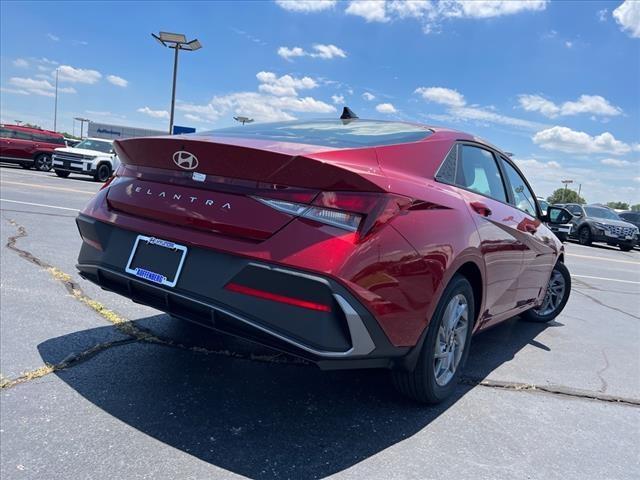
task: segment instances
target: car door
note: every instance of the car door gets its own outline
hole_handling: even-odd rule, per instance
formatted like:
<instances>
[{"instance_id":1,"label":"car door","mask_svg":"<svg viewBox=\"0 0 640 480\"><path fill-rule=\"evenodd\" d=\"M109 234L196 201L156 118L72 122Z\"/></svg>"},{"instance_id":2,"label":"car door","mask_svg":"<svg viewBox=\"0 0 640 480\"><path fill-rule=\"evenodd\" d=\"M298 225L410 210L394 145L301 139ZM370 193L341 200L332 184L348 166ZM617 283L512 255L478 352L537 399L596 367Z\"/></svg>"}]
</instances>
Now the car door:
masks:
<instances>
[{"instance_id":1,"label":"car door","mask_svg":"<svg viewBox=\"0 0 640 480\"><path fill-rule=\"evenodd\" d=\"M524 246L518 226L519 218L514 213L514 208L508 204L507 191L497 161L492 151L475 144L461 143L458 147L458 159L454 184L460 187L459 192L466 202L480 237L480 248L485 264L485 309L480 318L482 323L492 323L492 318L515 309L517 305L517 296L518 280L523 264L523 252Z\"/></svg>"},{"instance_id":2,"label":"car door","mask_svg":"<svg viewBox=\"0 0 640 480\"><path fill-rule=\"evenodd\" d=\"M578 230L580 226L584 219L584 214L583 210L581 206L577 204L568 204L564 207L574 216L571 220L572 229L571 231L573 235L577 235Z\"/></svg>"},{"instance_id":3,"label":"car door","mask_svg":"<svg viewBox=\"0 0 640 480\"><path fill-rule=\"evenodd\" d=\"M33 135L28 132L17 129L13 131L13 137L11 140L10 146L8 150L7 156L16 159L21 159L28 160L32 159L34 140Z\"/></svg>"},{"instance_id":4,"label":"car door","mask_svg":"<svg viewBox=\"0 0 640 480\"><path fill-rule=\"evenodd\" d=\"M557 245L551 230L544 225L539 218L540 213L536 203L535 196L523 176L512 162L503 156L499 156L501 167L504 173L509 195L509 202L513 207L513 214L518 222L517 228L519 237L524 245L523 254L523 270L518 280L517 299L518 306L534 303L547 284L558 255Z\"/></svg>"}]
</instances>

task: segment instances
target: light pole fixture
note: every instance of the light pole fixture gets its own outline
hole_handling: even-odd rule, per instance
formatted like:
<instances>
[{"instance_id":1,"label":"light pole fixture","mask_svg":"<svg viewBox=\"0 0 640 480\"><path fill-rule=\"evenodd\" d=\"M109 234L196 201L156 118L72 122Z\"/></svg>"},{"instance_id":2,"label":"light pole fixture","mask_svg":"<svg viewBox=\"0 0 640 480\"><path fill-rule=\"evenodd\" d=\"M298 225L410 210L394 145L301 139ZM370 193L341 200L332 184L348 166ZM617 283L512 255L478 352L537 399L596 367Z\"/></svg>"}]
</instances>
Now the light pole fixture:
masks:
<instances>
[{"instance_id":1,"label":"light pole fixture","mask_svg":"<svg viewBox=\"0 0 640 480\"><path fill-rule=\"evenodd\" d=\"M560 182L564 184L563 201L563 202L566 201L566 197L568 184L574 183L572 179L566 179L564 180L560 180L562 181Z\"/></svg>"},{"instance_id":2,"label":"light pole fixture","mask_svg":"<svg viewBox=\"0 0 640 480\"><path fill-rule=\"evenodd\" d=\"M159 32L158 36L154 33L150 34L161 44L165 47L172 48L174 49L174 57L173 80L170 116L169 135L173 133L175 101L178 58L179 50L194 51L203 47L197 39L195 39L187 42L185 34L181 34L165 32Z\"/></svg>"},{"instance_id":3,"label":"light pole fixture","mask_svg":"<svg viewBox=\"0 0 640 480\"><path fill-rule=\"evenodd\" d=\"M236 116L232 117L237 121L243 125L245 125L245 123L251 123L255 120L252 118L251 118L244 116Z\"/></svg>"},{"instance_id":4,"label":"light pole fixture","mask_svg":"<svg viewBox=\"0 0 640 480\"><path fill-rule=\"evenodd\" d=\"M74 120L80 121L81 123L80 137L82 140L83 136L83 126L85 122L89 123L90 121L90 120L85 118L79 117L74 117Z\"/></svg>"}]
</instances>

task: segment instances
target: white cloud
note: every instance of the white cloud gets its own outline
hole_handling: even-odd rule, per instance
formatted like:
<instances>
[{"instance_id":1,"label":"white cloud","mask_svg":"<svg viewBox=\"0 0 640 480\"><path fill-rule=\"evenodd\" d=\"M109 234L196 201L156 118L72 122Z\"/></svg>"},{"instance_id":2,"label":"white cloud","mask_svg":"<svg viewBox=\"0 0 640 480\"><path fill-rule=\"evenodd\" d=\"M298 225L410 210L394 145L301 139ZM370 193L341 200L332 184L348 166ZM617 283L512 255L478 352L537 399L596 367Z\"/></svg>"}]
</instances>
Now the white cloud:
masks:
<instances>
[{"instance_id":1,"label":"white cloud","mask_svg":"<svg viewBox=\"0 0 640 480\"><path fill-rule=\"evenodd\" d=\"M397 111L393 104L389 103L381 103L376 106L376 110L380 113L390 114L397 113Z\"/></svg>"},{"instance_id":2,"label":"white cloud","mask_svg":"<svg viewBox=\"0 0 640 480\"><path fill-rule=\"evenodd\" d=\"M12 62L15 67L21 68L25 68L29 67L29 64L27 60L21 58L17 58Z\"/></svg>"},{"instance_id":3,"label":"white cloud","mask_svg":"<svg viewBox=\"0 0 640 480\"><path fill-rule=\"evenodd\" d=\"M422 23L424 32L428 33L439 30L440 23L445 19L465 18L472 19L483 19L516 14L527 11L540 11L546 8L547 0L528 0L524 1L506 0L445 0L437 2L428 0L354 0L349 3L345 13L362 17L368 22L387 22L400 19L415 19Z\"/></svg>"},{"instance_id":4,"label":"white cloud","mask_svg":"<svg viewBox=\"0 0 640 480\"><path fill-rule=\"evenodd\" d=\"M640 3L636 0L625 0L622 4L615 9L612 14L616 21L621 27L621 29L629 34L632 38L640 38Z\"/></svg>"},{"instance_id":5,"label":"white cloud","mask_svg":"<svg viewBox=\"0 0 640 480\"><path fill-rule=\"evenodd\" d=\"M164 110L153 110L147 106L136 109L138 110L136 111L157 119L169 119L169 112L168 112Z\"/></svg>"},{"instance_id":6,"label":"white cloud","mask_svg":"<svg viewBox=\"0 0 640 480\"><path fill-rule=\"evenodd\" d=\"M574 44L572 43L574 42L569 41L565 41L565 47L570 49L571 48L572 48Z\"/></svg>"},{"instance_id":7,"label":"white cloud","mask_svg":"<svg viewBox=\"0 0 640 480\"><path fill-rule=\"evenodd\" d=\"M42 79L38 80L30 78L16 77L9 78L9 83L19 89L20 91L7 92L10 93L18 93L23 95L27 95L31 94L43 96L54 97L55 95L55 86L46 79ZM70 87L58 87L58 93L76 93L76 90Z\"/></svg>"},{"instance_id":8,"label":"white cloud","mask_svg":"<svg viewBox=\"0 0 640 480\"><path fill-rule=\"evenodd\" d=\"M532 95L526 94L519 96L519 102L522 108L527 111L537 111L550 118L554 118L558 116L565 116L583 114L590 114L602 116L614 116L622 114L622 108L613 105L604 97L597 95L582 95L575 101L567 101L559 105L539 95Z\"/></svg>"},{"instance_id":9,"label":"white cloud","mask_svg":"<svg viewBox=\"0 0 640 480\"><path fill-rule=\"evenodd\" d=\"M538 132L532 138L533 142L544 149L579 154L603 153L607 154L620 155L625 154L631 151L631 147L627 144L618 140L608 131L596 136L592 136L584 132L571 130L570 128L559 126L555 126Z\"/></svg>"},{"instance_id":10,"label":"white cloud","mask_svg":"<svg viewBox=\"0 0 640 480\"><path fill-rule=\"evenodd\" d=\"M413 92L419 94L426 100L432 102L451 106L460 107L465 105L465 101L464 96L457 91L452 89L440 87L419 87Z\"/></svg>"},{"instance_id":11,"label":"white cloud","mask_svg":"<svg viewBox=\"0 0 640 480\"><path fill-rule=\"evenodd\" d=\"M526 94L519 96L519 102L522 108L527 111L538 111L544 115L551 118L556 117L560 112L560 108L554 103L539 95L532 95Z\"/></svg>"},{"instance_id":12,"label":"white cloud","mask_svg":"<svg viewBox=\"0 0 640 480\"><path fill-rule=\"evenodd\" d=\"M489 18L515 14L525 11L541 11L546 8L547 0L529 0L525 1L503 0L472 0L474 1L456 0L458 1L441 2L440 7L442 13L445 17L468 18Z\"/></svg>"},{"instance_id":13,"label":"white cloud","mask_svg":"<svg viewBox=\"0 0 640 480\"><path fill-rule=\"evenodd\" d=\"M316 53L311 53L310 56L313 57L325 59L332 59L338 57L342 58L346 58L346 52L342 49L332 44L316 44L312 46Z\"/></svg>"},{"instance_id":14,"label":"white cloud","mask_svg":"<svg viewBox=\"0 0 640 480\"><path fill-rule=\"evenodd\" d=\"M535 159L521 159L515 158L514 161L518 166L525 174L530 171L549 168L554 169L560 169L561 165L556 161L550 161L546 162Z\"/></svg>"},{"instance_id":15,"label":"white cloud","mask_svg":"<svg viewBox=\"0 0 640 480\"><path fill-rule=\"evenodd\" d=\"M278 76L272 72L261 71L255 76L260 83L258 87L259 92L239 92L213 97L211 101L204 105L187 104L183 103L176 105L177 110L200 117L209 121L213 122L224 116L240 115L249 117L259 121L277 121L292 120L296 118L291 112L310 113L331 113L336 111L334 106L312 97L298 97L298 90L312 89L318 86L317 81L309 77L296 78L289 75Z\"/></svg>"},{"instance_id":16,"label":"white cloud","mask_svg":"<svg viewBox=\"0 0 640 480\"><path fill-rule=\"evenodd\" d=\"M289 75L284 75L278 78L275 73L271 72L261 71L255 76L261 83L258 88L262 92L271 94L275 96L297 96L297 90L312 89L318 86L317 82L313 79L309 77L296 78Z\"/></svg>"},{"instance_id":17,"label":"white cloud","mask_svg":"<svg viewBox=\"0 0 640 480\"><path fill-rule=\"evenodd\" d=\"M604 165L618 167L625 167L633 164L632 163L632 162L625 160L610 158L606 158L601 160L600 159L600 163Z\"/></svg>"},{"instance_id":18,"label":"white cloud","mask_svg":"<svg viewBox=\"0 0 640 480\"><path fill-rule=\"evenodd\" d=\"M108 82L112 83L114 85L121 87L127 87L128 83L129 82L125 79L121 77L114 75L108 75L106 78Z\"/></svg>"},{"instance_id":19,"label":"white cloud","mask_svg":"<svg viewBox=\"0 0 640 480\"><path fill-rule=\"evenodd\" d=\"M601 22L606 22L608 17L608 9L605 8L598 11L597 14L598 20Z\"/></svg>"},{"instance_id":20,"label":"white cloud","mask_svg":"<svg viewBox=\"0 0 640 480\"><path fill-rule=\"evenodd\" d=\"M76 68L66 65L62 65L58 68L59 76L59 80L75 83L93 84L100 80L102 74L96 70ZM55 71L51 74L55 77Z\"/></svg>"},{"instance_id":21,"label":"white cloud","mask_svg":"<svg viewBox=\"0 0 640 480\"><path fill-rule=\"evenodd\" d=\"M346 52L342 49L332 44L314 44L312 47L314 51L309 52L300 47L295 47L291 48L282 46L277 51L278 55L286 60L291 61L291 58L309 56L307 57L326 59L332 59L337 57L346 58Z\"/></svg>"},{"instance_id":22,"label":"white cloud","mask_svg":"<svg viewBox=\"0 0 640 480\"><path fill-rule=\"evenodd\" d=\"M205 120L200 117L199 116L188 113L184 114L184 116L187 120L188 120L196 122L206 122L206 120Z\"/></svg>"},{"instance_id":23,"label":"white cloud","mask_svg":"<svg viewBox=\"0 0 640 480\"><path fill-rule=\"evenodd\" d=\"M379 0L352 0L345 11L345 13L362 17L368 22L387 22L391 19L386 14L386 2Z\"/></svg>"},{"instance_id":24,"label":"white cloud","mask_svg":"<svg viewBox=\"0 0 640 480\"><path fill-rule=\"evenodd\" d=\"M500 114L493 111L473 106L475 107L452 107L448 110L448 114L455 120L473 121L480 122L485 122L510 126L524 129L535 130L544 127L542 124Z\"/></svg>"},{"instance_id":25,"label":"white cloud","mask_svg":"<svg viewBox=\"0 0 640 480\"><path fill-rule=\"evenodd\" d=\"M47 37L51 40L57 42L61 39L57 36L53 34L49 33L47 33Z\"/></svg>"},{"instance_id":26,"label":"white cloud","mask_svg":"<svg viewBox=\"0 0 640 480\"><path fill-rule=\"evenodd\" d=\"M276 0L276 4L282 8L289 11L305 13L316 12L333 8L338 0Z\"/></svg>"},{"instance_id":27,"label":"white cloud","mask_svg":"<svg viewBox=\"0 0 640 480\"><path fill-rule=\"evenodd\" d=\"M365 100L370 101L374 100L377 97L369 92L366 92L362 94L362 98Z\"/></svg>"},{"instance_id":28,"label":"white cloud","mask_svg":"<svg viewBox=\"0 0 640 480\"><path fill-rule=\"evenodd\" d=\"M343 95L332 95L331 98L334 104L343 104L345 103L345 99Z\"/></svg>"},{"instance_id":29,"label":"white cloud","mask_svg":"<svg viewBox=\"0 0 640 480\"><path fill-rule=\"evenodd\" d=\"M296 47L290 48L282 46L278 49L277 54L286 60L290 60L295 57L301 57L307 55L308 53L300 47Z\"/></svg>"}]
</instances>

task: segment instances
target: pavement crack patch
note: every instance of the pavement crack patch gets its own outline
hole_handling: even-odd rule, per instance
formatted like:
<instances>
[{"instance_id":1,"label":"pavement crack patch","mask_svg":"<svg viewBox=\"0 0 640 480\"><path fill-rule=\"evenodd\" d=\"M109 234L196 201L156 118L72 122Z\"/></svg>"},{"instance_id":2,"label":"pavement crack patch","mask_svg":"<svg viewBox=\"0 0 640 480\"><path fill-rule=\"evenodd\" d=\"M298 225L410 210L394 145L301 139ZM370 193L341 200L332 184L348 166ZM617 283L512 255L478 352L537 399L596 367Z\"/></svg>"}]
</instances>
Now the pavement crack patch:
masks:
<instances>
[{"instance_id":1,"label":"pavement crack patch","mask_svg":"<svg viewBox=\"0 0 640 480\"><path fill-rule=\"evenodd\" d=\"M463 376L459 382L464 385L476 386L515 391L543 392L548 394L599 401L611 403L615 403L632 406L640 407L640 399L619 396L606 394L602 392L596 392L571 388L562 386L555 386L551 385L547 386L514 382L500 381L467 376Z\"/></svg>"},{"instance_id":2,"label":"pavement crack patch","mask_svg":"<svg viewBox=\"0 0 640 480\"><path fill-rule=\"evenodd\" d=\"M302 364L306 365L308 363L300 359L287 357L280 353L272 355L241 354L227 350L213 350L198 346L189 346L171 339L158 337L151 332L136 326L133 322L110 309L87 295L79 284L68 274L53 266L29 252L16 246L17 241L21 238L27 237L28 233L24 227L11 219L6 219L10 225L17 229L16 235L9 237L6 246L27 261L41 268L49 273L51 277L63 284L68 293L78 301L84 304L110 323L121 332L132 338L129 339L99 344L77 355L88 358L94 354L112 346L139 341L147 342L205 354L219 355L241 359L271 363ZM56 365L47 365L26 373L12 380L3 377L0 381L0 388L11 386L44 376L63 368L67 368L79 362L62 362L62 366Z\"/></svg>"},{"instance_id":3,"label":"pavement crack patch","mask_svg":"<svg viewBox=\"0 0 640 480\"><path fill-rule=\"evenodd\" d=\"M96 344L81 352L77 353L73 353L69 355L59 363L53 364L48 363L40 367L23 373L17 377L13 378L7 378L0 375L0 389L7 389L29 381L41 378L52 373L60 371L77 365L110 348L136 342L139 340L132 338Z\"/></svg>"},{"instance_id":4,"label":"pavement crack patch","mask_svg":"<svg viewBox=\"0 0 640 480\"><path fill-rule=\"evenodd\" d=\"M601 351L603 357L605 362L605 366L603 368L596 372L597 375L601 382L601 387L599 391L601 392L605 392L608 387L608 385L606 381L602 375L610 366L607 355L606 354L604 347Z\"/></svg>"}]
</instances>

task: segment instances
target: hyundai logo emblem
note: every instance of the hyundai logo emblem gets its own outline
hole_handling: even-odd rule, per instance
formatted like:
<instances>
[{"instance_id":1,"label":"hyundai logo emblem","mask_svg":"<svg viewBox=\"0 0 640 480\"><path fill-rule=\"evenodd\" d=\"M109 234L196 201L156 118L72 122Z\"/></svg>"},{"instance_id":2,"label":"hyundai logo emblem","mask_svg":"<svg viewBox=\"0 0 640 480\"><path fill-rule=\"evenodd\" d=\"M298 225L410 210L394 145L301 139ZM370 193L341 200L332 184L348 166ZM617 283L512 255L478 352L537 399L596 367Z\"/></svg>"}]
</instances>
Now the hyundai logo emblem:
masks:
<instances>
[{"instance_id":1,"label":"hyundai logo emblem","mask_svg":"<svg viewBox=\"0 0 640 480\"><path fill-rule=\"evenodd\" d=\"M173 155L173 162L179 167L186 170L195 170L198 166L198 160L196 156L189 152L185 151L176 151Z\"/></svg>"}]
</instances>

